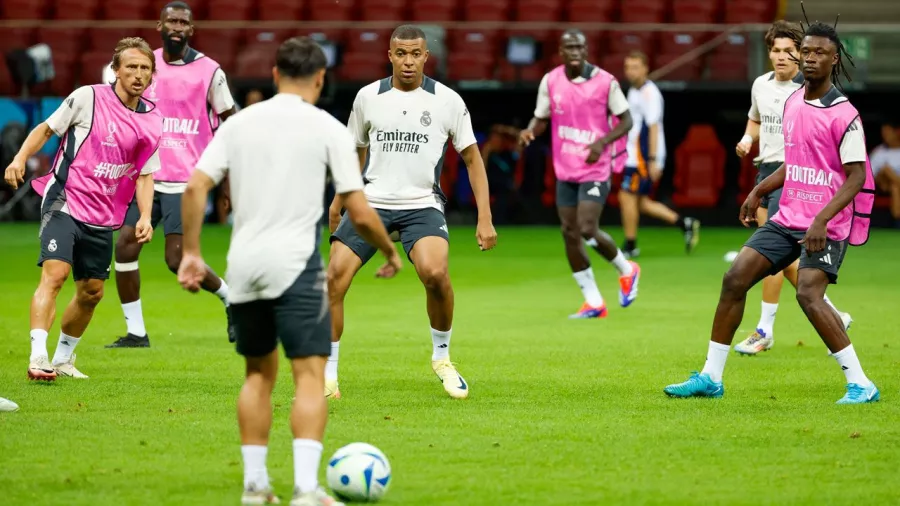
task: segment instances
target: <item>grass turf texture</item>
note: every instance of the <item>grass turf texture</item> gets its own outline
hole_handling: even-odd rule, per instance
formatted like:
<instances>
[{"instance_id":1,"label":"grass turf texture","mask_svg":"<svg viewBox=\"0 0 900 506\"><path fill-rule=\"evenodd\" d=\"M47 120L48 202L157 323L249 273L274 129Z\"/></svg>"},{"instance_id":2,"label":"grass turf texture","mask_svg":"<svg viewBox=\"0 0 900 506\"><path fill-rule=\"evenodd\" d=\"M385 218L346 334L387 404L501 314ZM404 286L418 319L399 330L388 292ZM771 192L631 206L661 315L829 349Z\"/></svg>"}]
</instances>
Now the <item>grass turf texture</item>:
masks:
<instances>
[{"instance_id":1,"label":"grass turf texture","mask_svg":"<svg viewBox=\"0 0 900 506\"><path fill-rule=\"evenodd\" d=\"M738 249L750 232L738 229L704 230L699 250L685 258L679 234L671 229L641 230L643 277L637 302L626 310L616 304L617 278L612 268L592 254L595 274L611 309L607 320L567 321L582 300L564 257L557 229L501 229L497 251L479 253L471 227L452 229L451 273L457 297L452 356L473 391L466 402L448 399L430 368L430 344L423 292L411 265L395 280L374 280L375 261L363 269L349 293L340 371L343 400L331 402L324 459L346 442L365 441L380 447L390 458L395 476L386 503L419 505L576 504L834 504L842 503L893 504L900 495L896 471L900 462L900 399L897 278L894 252L900 247L900 234L877 229L867 247L851 249L841 272L841 283L828 291L837 305L856 319L850 334L866 371L882 390L883 402L867 406L835 406L844 391L843 375L796 305L793 290L786 284L776 325L774 350L752 359L731 355L725 374L726 396L719 400L672 400L661 389L702 367L727 250ZM90 380L59 379L52 386L27 382L29 302L38 280L36 226L6 224L0 227L0 336L0 394L20 403L20 413L0 414L0 491L3 504L17 505L46 500L68 505L143 504L237 504L243 478L234 405L243 375L242 361L227 343L222 306L213 295L184 293L164 266L161 233L141 257L143 307L152 349L103 350L125 327L112 280L78 351L78 366ZM287 366L282 368L275 392L275 420L268 463L277 493L289 496L293 480L288 416L292 394ZM228 237L225 227L204 230L204 251L210 264L222 272ZM751 331L759 314L759 286L751 292L738 340ZM74 289L70 281L61 295L49 341L51 357L59 334L59 318Z\"/></svg>"}]
</instances>

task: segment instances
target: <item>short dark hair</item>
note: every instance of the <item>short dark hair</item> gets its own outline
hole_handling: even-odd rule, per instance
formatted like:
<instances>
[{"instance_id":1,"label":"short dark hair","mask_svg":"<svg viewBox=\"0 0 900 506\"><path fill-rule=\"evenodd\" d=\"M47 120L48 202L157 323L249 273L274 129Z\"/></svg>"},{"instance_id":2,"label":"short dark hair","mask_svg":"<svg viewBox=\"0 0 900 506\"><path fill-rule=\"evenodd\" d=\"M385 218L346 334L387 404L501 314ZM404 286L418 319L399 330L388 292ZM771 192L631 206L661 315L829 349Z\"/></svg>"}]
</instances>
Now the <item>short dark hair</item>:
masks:
<instances>
[{"instance_id":1,"label":"short dark hair","mask_svg":"<svg viewBox=\"0 0 900 506\"><path fill-rule=\"evenodd\" d=\"M414 25L401 25L394 30L391 36L391 40L395 39L407 41L421 39L425 40L427 43L427 37L422 29Z\"/></svg>"},{"instance_id":2,"label":"short dark hair","mask_svg":"<svg viewBox=\"0 0 900 506\"><path fill-rule=\"evenodd\" d=\"M317 72L327 67L327 58L321 47L311 38L303 36L290 38L281 44L276 53L276 67L282 76L290 78L307 78L312 76Z\"/></svg>"},{"instance_id":3,"label":"short dark hair","mask_svg":"<svg viewBox=\"0 0 900 506\"><path fill-rule=\"evenodd\" d=\"M193 21L193 12L190 6L186 2L180 1L173 1L166 4L162 9L160 13L161 18L165 17L167 12L169 9L182 10L186 10L190 15L191 20Z\"/></svg>"},{"instance_id":4,"label":"short dark hair","mask_svg":"<svg viewBox=\"0 0 900 506\"><path fill-rule=\"evenodd\" d=\"M647 55L641 51L636 50L628 53L626 56L627 59L636 59L641 61L644 65L649 67L649 60Z\"/></svg>"},{"instance_id":5,"label":"short dark hair","mask_svg":"<svg viewBox=\"0 0 900 506\"><path fill-rule=\"evenodd\" d=\"M793 41L796 49L799 50L803 36L803 32L799 24L793 23L783 20L779 20L774 22L765 35L765 42L768 50L771 50L774 45L775 39L780 38L786 38Z\"/></svg>"}]
</instances>

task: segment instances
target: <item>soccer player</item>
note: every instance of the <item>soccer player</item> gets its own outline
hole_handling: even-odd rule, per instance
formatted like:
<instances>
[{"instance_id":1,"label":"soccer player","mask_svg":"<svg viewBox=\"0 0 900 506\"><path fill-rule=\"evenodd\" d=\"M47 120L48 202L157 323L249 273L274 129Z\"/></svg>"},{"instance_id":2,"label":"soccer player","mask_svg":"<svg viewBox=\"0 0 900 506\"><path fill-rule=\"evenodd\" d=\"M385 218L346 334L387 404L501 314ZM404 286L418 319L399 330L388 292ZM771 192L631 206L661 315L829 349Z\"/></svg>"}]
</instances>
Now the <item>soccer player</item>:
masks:
<instances>
[{"instance_id":1,"label":"soccer player","mask_svg":"<svg viewBox=\"0 0 900 506\"><path fill-rule=\"evenodd\" d=\"M80 87L74 91L51 116L32 131L5 173L5 180L15 188L23 181L26 160L40 149L52 134L63 138L51 173L31 182L34 189L43 196L40 233L41 251L38 264L42 269L40 282L31 303L31 353L28 375L29 379L52 381L59 375L80 378L88 378L76 368L74 351L84 333L101 298L113 251L113 230L121 227L130 202L136 198L139 215L134 227L136 240L143 244L151 240L152 174L160 168L158 152L162 131L162 117L153 104L140 97L152 82L156 59L148 44L141 38L124 38L115 48L113 64L117 76L115 83ZM76 284L76 294L63 314L59 343L52 361L48 360L47 338L54 319L56 298L71 272Z\"/></svg>"},{"instance_id":2,"label":"soccer player","mask_svg":"<svg viewBox=\"0 0 900 506\"><path fill-rule=\"evenodd\" d=\"M154 176L154 192L151 224L154 228L162 222L165 235L165 263L173 273L177 272L181 257L182 245L181 198L196 161L222 121L235 112L235 106L224 72L216 61L190 47L189 43L194 31L192 10L184 2L171 2L162 9L157 29L161 33L163 47L154 51L159 65L154 83L147 90L146 97L155 103L164 117L162 142L160 152L161 169ZM132 203L116 242L115 257L116 284L127 327L126 335L109 344L106 348L138 348L151 346L145 326L140 295L140 276L137 263L143 245L135 239L135 226L139 214L136 204ZM227 306L228 285L209 268L203 284L203 290L215 294ZM229 325L229 340L233 341L232 330Z\"/></svg>"},{"instance_id":3,"label":"soccer player","mask_svg":"<svg viewBox=\"0 0 900 506\"><path fill-rule=\"evenodd\" d=\"M874 201L874 179L867 157L862 125L857 111L833 83L837 82L847 55L837 33L831 26L815 22L807 28L799 50L806 84L787 99L783 117L785 148L785 163L755 187L742 206L740 219L746 226L751 222L763 223L748 241L725 276L713 326L706 363L701 373L694 373L686 382L665 386L664 393L674 397L721 397L724 393L722 375L733 336L741 320L747 291L766 276L779 271L799 258L797 299L804 312L839 364L847 379L847 392L838 404L857 404L878 401L879 390L865 374L838 315L824 300L825 287L835 282L848 245L863 245L868 238L870 215ZM757 214L760 200L783 186L779 209L770 221L760 220Z\"/></svg>"},{"instance_id":4,"label":"soccer player","mask_svg":"<svg viewBox=\"0 0 900 506\"><path fill-rule=\"evenodd\" d=\"M746 157L755 142L759 141L759 156L754 161L758 168L757 183L761 182L784 163L784 138L782 132L782 116L786 100L798 89L802 87L804 80L796 58L803 35L798 25L784 21L776 21L766 34L765 39L774 70L757 78L752 87L750 108L745 134L735 149L739 157ZM754 332L734 347L736 353L752 355L771 349L774 344L774 324L783 281L785 276L796 288L799 259L783 270L763 279L761 316ZM761 198L758 220L762 224L776 214L782 188L777 188L769 195ZM838 312L847 330L852 322L850 314ZM837 311L826 294L823 300Z\"/></svg>"},{"instance_id":5,"label":"soccer player","mask_svg":"<svg viewBox=\"0 0 900 506\"><path fill-rule=\"evenodd\" d=\"M278 92L272 99L250 106L224 124L201 156L184 195L184 253L178 274L179 282L192 293L201 289L208 270L200 252L200 233L208 194L229 172L235 224L228 256L228 277L238 352L246 358L246 378L237 403L244 464L244 489L242 505L279 503L271 490L266 465L267 448L272 420L271 395L277 378L279 341L291 365L296 392L291 415L293 438L295 489L291 506L338 506L317 484L328 407L323 395L325 363L330 352L331 322L325 291L325 274L319 250L322 201L328 171L332 176L340 204L347 209L352 225L388 259L384 275L393 275L401 266L401 260L377 214L367 204L354 143L345 126L315 106L324 84L326 57L321 48L307 37L288 39L278 48L273 76Z\"/></svg>"},{"instance_id":6,"label":"soccer player","mask_svg":"<svg viewBox=\"0 0 900 506\"><path fill-rule=\"evenodd\" d=\"M628 134L627 157L624 176L619 195L625 241L622 251L629 258L636 258L641 253L636 243L640 214L645 214L675 226L683 233L686 252L691 253L699 241L700 221L695 218L682 216L663 204L652 199L650 194L662 175L666 159L666 147L663 123L664 101L661 93L656 85L648 79L649 69L647 55L637 51L626 56L624 67L625 74L631 85L627 97L633 125Z\"/></svg>"},{"instance_id":7,"label":"soccer player","mask_svg":"<svg viewBox=\"0 0 900 506\"><path fill-rule=\"evenodd\" d=\"M376 210L389 231L396 234L425 289L433 345L432 368L452 398L466 398L469 393L468 385L450 361L449 351L454 307L454 294L448 272L449 234L443 211L445 199L439 184L443 159L449 137L466 164L478 211L476 238L482 252L495 247L497 235L492 223L486 171L474 136L469 112L461 97L451 89L424 75L423 68L429 54L425 33L417 27L403 24L392 33L388 56L393 68L393 75L363 87L357 94L349 120L349 128L355 139L368 201ZM326 375L326 397L340 398L337 370L340 340L344 329L344 298L356 273L375 254L375 249L361 238L346 216L340 217L341 202L336 198L330 207L331 250L328 271L328 289L333 321L333 344Z\"/></svg>"},{"instance_id":8,"label":"soccer player","mask_svg":"<svg viewBox=\"0 0 900 506\"><path fill-rule=\"evenodd\" d=\"M582 32L572 29L561 35L559 51L564 63L546 74L540 83L534 117L520 135L520 142L527 146L553 122L552 137L553 162L557 180L556 201L568 262L585 299L584 304L571 318L603 318L607 316L607 307L596 283L584 242L592 247L618 270L620 283L619 302L622 307L627 307L636 300L640 273L639 264L628 260L609 235L598 228L599 220L610 189L610 178L613 164L617 162L614 152L619 139L624 140L632 124L628 103L618 83L611 74L587 62L586 38Z\"/></svg>"}]
</instances>

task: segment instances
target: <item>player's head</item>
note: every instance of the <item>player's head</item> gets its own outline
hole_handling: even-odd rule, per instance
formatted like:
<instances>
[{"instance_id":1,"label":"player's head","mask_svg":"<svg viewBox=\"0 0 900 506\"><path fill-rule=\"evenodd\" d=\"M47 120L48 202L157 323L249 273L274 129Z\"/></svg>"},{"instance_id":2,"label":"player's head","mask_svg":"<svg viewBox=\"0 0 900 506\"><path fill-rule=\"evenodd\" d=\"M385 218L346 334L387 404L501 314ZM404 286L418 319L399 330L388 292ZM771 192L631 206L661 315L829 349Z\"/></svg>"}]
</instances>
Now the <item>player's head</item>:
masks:
<instances>
[{"instance_id":1,"label":"player's head","mask_svg":"<svg viewBox=\"0 0 900 506\"><path fill-rule=\"evenodd\" d=\"M273 76L276 87L280 92L288 90L305 93L304 99L313 103L317 101L324 86L327 63L326 55L320 46L312 39L304 36L291 38L282 43L276 52L276 64L273 70Z\"/></svg>"},{"instance_id":2,"label":"player's head","mask_svg":"<svg viewBox=\"0 0 900 506\"><path fill-rule=\"evenodd\" d=\"M803 37L803 32L798 24L788 22L783 20L778 20L770 27L765 36L765 40L770 60L774 70L781 80L786 80L795 76L798 70L797 57Z\"/></svg>"},{"instance_id":3,"label":"player's head","mask_svg":"<svg viewBox=\"0 0 900 506\"><path fill-rule=\"evenodd\" d=\"M813 82L827 80L840 87L840 76L843 75L847 80L851 79L844 65L845 60L853 65L852 57L847 51L840 39L836 30L837 19L834 26L818 22L809 24L802 1L801 6L807 24L800 48L800 60L802 64L805 78Z\"/></svg>"},{"instance_id":4,"label":"player's head","mask_svg":"<svg viewBox=\"0 0 900 506\"><path fill-rule=\"evenodd\" d=\"M395 29L391 36L389 54L389 59L392 65L394 79L407 86L414 86L419 84L424 74L424 67L429 55L426 36L420 28L412 25L401 25Z\"/></svg>"},{"instance_id":5,"label":"player's head","mask_svg":"<svg viewBox=\"0 0 900 506\"><path fill-rule=\"evenodd\" d=\"M186 48L194 32L193 19L192 11L189 5L181 1L174 1L167 4L161 11L160 19L157 26L157 30L161 33L162 41L164 49L169 55L181 55Z\"/></svg>"},{"instance_id":6,"label":"player's head","mask_svg":"<svg viewBox=\"0 0 900 506\"><path fill-rule=\"evenodd\" d=\"M894 120L888 120L882 124L882 129L881 134L883 143L890 148L896 148L900 147L900 121Z\"/></svg>"},{"instance_id":7,"label":"player's head","mask_svg":"<svg viewBox=\"0 0 900 506\"><path fill-rule=\"evenodd\" d=\"M129 37L120 40L116 46L112 61L112 67L116 75L116 85L131 97L139 97L151 82L156 69L155 55L147 42L139 37Z\"/></svg>"},{"instance_id":8,"label":"player's head","mask_svg":"<svg viewBox=\"0 0 900 506\"><path fill-rule=\"evenodd\" d=\"M648 57L643 52L637 51L633 51L626 56L624 63L624 73L629 82L633 85L641 84L648 79L649 67Z\"/></svg>"},{"instance_id":9,"label":"player's head","mask_svg":"<svg viewBox=\"0 0 900 506\"><path fill-rule=\"evenodd\" d=\"M560 39L559 49L559 53L562 58L565 65L573 70L582 68L587 58L587 50L586 37L580 30L574 29L570 29L563 33Z\"/></svg>"}]
</instances>

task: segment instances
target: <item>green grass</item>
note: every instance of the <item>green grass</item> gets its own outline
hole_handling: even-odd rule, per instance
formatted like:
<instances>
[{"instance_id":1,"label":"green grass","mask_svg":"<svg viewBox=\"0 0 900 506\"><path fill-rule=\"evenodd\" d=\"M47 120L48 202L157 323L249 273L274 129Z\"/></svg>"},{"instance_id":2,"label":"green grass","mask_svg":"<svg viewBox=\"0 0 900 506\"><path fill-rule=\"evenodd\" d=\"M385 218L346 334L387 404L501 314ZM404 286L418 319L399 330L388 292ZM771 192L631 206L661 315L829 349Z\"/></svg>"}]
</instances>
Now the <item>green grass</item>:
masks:
<instances>
[{"instance_id":1,"label":"green grass","mask_svg":"<svg viewBox=\"0 0 900 506\"><path fill-rule=\"evenodd\" d=\"M478 253L472 228L455 227L452 232L451 272L457 297L452 356L471 386L471 398L461 402L448 399L430 369L430 344L423 291L410 267L395 280L375 280L376 261L362 270L348 296L347 327L341 353L342 400L331 403L325 456L344 444L364 440L382 448L391 460L395 478L385 503L401 505L738 504L895 504L900 492L896 474L900 459L900 345L895 337L900 317L895 258L900 234L877 230L867 247L851 249L841 273L841 283L828 291L834 302L856 319L850 334L867 373L881 388L883 401L875 405L842 407L833 404L843 393L844 377L794 302L793 290L786 284L776 327L775 350L753 359L731 355L725 374L728 394L721 400L669 400L661 389L702 366L727 251L739 248L749 232L736 229L705 230L698 252L686 259L677 233L669 229L643 230L641 239L643 276L639 300L625 311L616 304L617 281L613 269L595 257L594 268L601 290L611 304L609 319L601 321L566 320L581 302L555 229L502 229L497 251ZM36 226L7 224L0 228L0 394L20 403L21 412L0 415L0 503L14 505L49 503L71 505L236 504L243 479L234 407L243 372L242 362L226 341L222 305L210 294L191 295L181 290L164 266L160 235L141 258L145 317L154 348L144 350L104 350L125 327L112 281L79 350L78 367L92 378L41 385L26 382L29 301L38 280ZM278 492L288 495L293 484L288 415L292 393L286 368L282 368L268 466ZM229 231L212 227L204 232L205 253L212 266L223 271ZM752 329L759 314L759 287L752 290L739 337ZM70 282L59 299L59 315L74 290ZM51 354L60 328L51 329Z\"/></svg>"}]
</instances>

